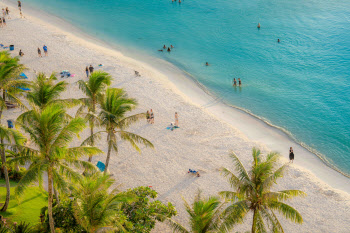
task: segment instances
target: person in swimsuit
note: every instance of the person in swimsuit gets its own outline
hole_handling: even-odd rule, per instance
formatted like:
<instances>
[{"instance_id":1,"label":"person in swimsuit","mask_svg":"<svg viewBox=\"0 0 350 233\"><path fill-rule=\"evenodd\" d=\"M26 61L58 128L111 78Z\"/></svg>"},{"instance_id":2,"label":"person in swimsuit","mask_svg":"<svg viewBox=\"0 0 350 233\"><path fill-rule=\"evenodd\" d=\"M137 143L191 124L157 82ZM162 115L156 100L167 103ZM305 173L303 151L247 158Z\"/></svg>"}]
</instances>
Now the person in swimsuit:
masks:
<instances>
[{"instance_id":1,"label":"person in swimsuit","mask_svg":"<svg viewBox=\"0 0 350 233\"><path fill-rule=\"evenodd\" d=\"M280 39L278 39L277 42L280 43Z\"/></svg>"},{"instance_id":2,"label":"person in swimsuit","mask_svg":"<svg viewBox=\"0 0 350 233\"><path fill-rule=\"evenodd\" d=\"M48 49L46 45L45 46L44 44L43 49L46 57L48 54Z\"/></svg>"},{"instance_id":3,"label":"person in swimsuit","mask_svg":"<svg viewBox=\"0 0 350 233\"><path fill-rule=\"evenodd\" d=\"M257 27L259 30L261 26L260 23L258 23Z\"/></svg>"},{"instance_id":4,"label":"person in swimsuit","mask_svg":"<svg viewBox=\"0 0 350 233\"><path fill-rule=\"evenodd\" d=\"M40 57L42 57L40 48L37 49L38 55Z\"/></svg>"},{"instance_id":5,"label":"person in swimsuit","mask_svg":"<svg viewBox=\"0 0 350 233\"><path fill-rule=\"evenodd\" d=\"M21 1L18 1L18 7L21 12Z\"/></svg>"},{"instance_id":6,"label":"person in swimsuit","mask_svg":"<svg viewBox=\"0 0 350 233\"><path fill-rule=\"evenodd\" d=\"M8 19L11 19L9 13L10 12L7 6L6 9L6 13L8 17Z\"/></svg>"},{"instance_id":7,"label":"person in swimsuit","mask_svg":"<svg viewBox=\"0 0 350 233\"><path fill-rule=\"evenodd\" d=\"M209 63L207 61L205 65L208 66L209 66Z\"/></svg>"},{"instance_id":8,"label":"person in swimsuit","mask_svg":"<svg viewBox=\"0 0 350 233\"><path fill-rule=\"evenodd\" d=\"M169 53L171 50L169 46L167 50Z\"/></svg>"},{"instance_id":9,"label":"person in swimsuit","mask_svg":"<svg viewBox=\"0 0 350 233\"><path fill-rule=\"evenodd\" d=\"M175 126L179 127L179 118L178 120L179 117L177 112L175 112Z\"/></svg>"},{"instance_id":10,"label":"person in swimsuit","mask_svg":"<svg viewBox=\"0 0 350 233\"><path fill-rule=\"evenodd\" d=\"M172 46L171 44L171 48L174 48L173 44Z\"/></svg>"},{"instance_id":11,"label":"person in swimsuit","mask_svg":"<svg viewBox=\"0 0 350 233\"><path fill-rule=\"evenodd\" d=\"M6 21L4 17L2 18L3 24L3 26L6 26Z\"/></svg>"},{"instance_id":12,"label":"person in swimsuit","mask_svg":"<svg viewBox=\"0 0 350 233\"><path fill-rule=\"evenodd\" d=\"M166 49L166 45L165 46L164 44L163 49Z\"/></svg>"},{"instance_id":13,"label":"person in swimsuit","mask_svg":"<svg viewBox=\"0 0 350 233\"><path fill-rule=\"evenodd\" d=\"M150 114L148 110L147 109L146 115L147 123L150 123Z\"/></svg>"},{"instance_id":14,"label":"person in swimsuit","mask_svg":"<svg viewBox=\"0 0 350 233\"><path fill-rule=\"evenodd\" d=\"M86 71L85 69L87 77L89 77L89 68L90 67L86 66Z\"/></svg>"},{"instance_id":15,"label":"person in swimsuit","mask_svg":"<svg viewBox=\"0 0 350 233\"><path fill-rule=\"evenodd\" d=\"M294 148L290 147L289 156L290 162L293 163L294 159L294 154L293 149Z\"/></svg>"},{"instance_id":16,"label":"person in swimsuit","mask_svg":"<svg viewBox=\"0 0 350 233\"><path fill-rule=\"evenodd\" d=\"M19 56L23 57L24 55L24 54L20 49L19 54Z\"/></svg>"},{"instance_id":17,"label":"person in swimsuit","mask_svg":"<svg viewBox=\"0 0 350 233\"><path fill-rule=\"evenodd\" d=\"M2 18L0 16L0 25L1 29L3 26L2 22Z\"/></svg>"},{"instance_id":18,"label":"person in swimsuit","mask_svg":"<svg viewBox=\"0 0 350 233\"><path fill-rule=\"evenodd\" d=\"M152 109L150 109L150 123L153 124L154 124L154 114Z\"/></svg>"},{"instance_id":19,"label":"person in swimsuit","mask_svg":"<svg viewBox=\"0 0 350 233\"><path fill-rule=\"evenodd\" d=\"M235 78L233 80L233 85L234 87L237 86L237 82Z\"/></svg>"},{"instance_id":20,"label":"person in swimsuit","mask_svg":"<svg viewBox=\"0 0 350 233\"><path fill-rule=\"evenodd\" d=\"M240 87L242 83L241 82L240 78L238 78L239 85Z\"/></svg>"}]
</instances>

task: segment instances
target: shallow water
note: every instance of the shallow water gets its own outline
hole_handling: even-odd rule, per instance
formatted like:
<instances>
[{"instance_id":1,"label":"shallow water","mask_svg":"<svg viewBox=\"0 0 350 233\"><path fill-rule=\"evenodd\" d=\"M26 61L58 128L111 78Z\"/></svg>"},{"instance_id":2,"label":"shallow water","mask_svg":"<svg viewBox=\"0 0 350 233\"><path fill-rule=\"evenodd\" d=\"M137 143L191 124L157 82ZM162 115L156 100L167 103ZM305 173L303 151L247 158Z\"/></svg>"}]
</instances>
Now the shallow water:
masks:
<instances>
[{"instance_id":1,"label":"shallow water","mask_svg":"<svg viewBox=\"0 0 350 233\"><path fill-rule=\"evenodd\" d=\"M250 1L226 0L211 1L207 0L183 0L181 4L167 0L150 0L146 1L132 0L44 0L26 0L22 8L27 4L36 7L63 18L84 31L96 37L118 45L122 51L131 54L137 51L166 60L192 75L202 84L227 103L244 108L256 115L290 132L299 141L323 154L328 161L350 175L350 16L350 1L344 0L327 1L323 0L281 0ZM171 52L157 52L164 44L176 46ZM243 86L234 88L231 83L234 77L242 79ZM203 64L207 61L211 63L208 67ZM256 28L260 21L261 29ZM282 41L277 43L277 37Z\"/></svg>"}]
</instances>

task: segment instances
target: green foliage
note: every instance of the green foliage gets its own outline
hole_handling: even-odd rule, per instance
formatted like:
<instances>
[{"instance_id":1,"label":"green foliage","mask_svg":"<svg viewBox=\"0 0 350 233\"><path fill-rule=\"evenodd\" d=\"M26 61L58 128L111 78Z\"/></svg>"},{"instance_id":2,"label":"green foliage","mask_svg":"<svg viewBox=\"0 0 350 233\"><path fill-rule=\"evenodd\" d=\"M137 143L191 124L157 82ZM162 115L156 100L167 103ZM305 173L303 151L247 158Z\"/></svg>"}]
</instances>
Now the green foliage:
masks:
<instances>
[{"instance_id":1,"label":"green foliage","mask_svg":"<svg viewBox=\"0 0 350 233\"><path fill-rule=\"evenodd\" d=\"M87 231L84 231L82 227L78 224L74 216L73 205L73 201L69 199L64 199L66 200L61 200L60 204L53 207L53 216L55 223L55 227L61 229L59 230L63 233L78 232L84 233ZM49 219L47 214L45 221L45 226L47 231L49 232ZM46 208L43 212L45 213L47 209L47 206Z\"/></svg>"},{"instance_id":2,"label":"green foliage","mask_svg":"<svg viewBox=\"0 0 350 233\"><path fill-rule=\"evenodd\" d=\"M267 232L267 228L272 232L283 232L283 229L274 211L276 211L286 218L294 222L301 224L303 222L302 215L292 207L282 202L284 201L299 196L306 196L304 192L297 190L293 190L271 191L271 189L276 183L279 178L283 177L283 174L289 165L287 164L277 168L277 162L279 158L279 154L275 153L269 153L265 158L261 155L260 150L253 148L253 161L251 171L248 173L241 162L233 152L229 155L233 159L235 171L239 174L235 175L231 170L225 168L221 168L221 171L224 176L228 178L230 184L236 190L232 191L224 191L219 193L227 200L231 202L231 204L226 210L226 215L232 217L237 216L245 217L249 211L253 212L252 232Z\"/></svg>"},{"instance_id":3,"label":"green foliage","mask_svg":"<svg viewBox=\"0 0 350 233\"><path fill-rule=\"evenodd\" d=\"M157 192L148 187L141 187L143 186L127 190L127 195L134 195L138 197L136 202L128 203L122 203L122 209L125 214L128 218L128 221L132 223L132 228L128 228L130 232L144 233L148 233L154 228L156 221L164 221L165 218L170 218L176 215L177 213L175 208L170 202L166 205L161 202L157 200L153 200L157 197Z\"/></svg>"},{"instance_id":4,"label":"green foliage","mask_svg":"<svg viewBox=\"0 0 350 233\"><path fill-rule=\"evenodd\" d=\"M20 167L18 172L16 169L13 169L9 170L9 176L10 180L15 181L17 181L18 182L24 175L26 171L27 170L23 167Z\"/></svg>"}]
</instances>

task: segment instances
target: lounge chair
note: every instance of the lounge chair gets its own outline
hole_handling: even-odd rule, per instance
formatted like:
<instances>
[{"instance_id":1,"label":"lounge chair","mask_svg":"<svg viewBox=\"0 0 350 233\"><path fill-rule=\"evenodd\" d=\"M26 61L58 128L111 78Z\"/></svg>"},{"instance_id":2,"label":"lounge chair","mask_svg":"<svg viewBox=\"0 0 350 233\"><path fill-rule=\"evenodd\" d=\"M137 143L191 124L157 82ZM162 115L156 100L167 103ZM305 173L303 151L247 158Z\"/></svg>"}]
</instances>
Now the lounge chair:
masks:
<instances>
[{"instance_id":1,"label":"lounge chair","mask_svg":"<svg viewBox=\"0 0 350 233\"><path fill-rule=\"evenodd\" d=\"M100 161L98 161L97 165L96 165L102 173L103 171L104 173L105 168L105 164Z\"/></svg>"},{"instance_id":2,"label":"lounge chair","mask_svg":"<svg viewBox=\"0 0 350 233\"><path fill-rule=\"evenodd\" d=\"M8 126L8 128L13 128L14 126L13 121L11 120L7 120Z\"/></svg>"}]
</instances>

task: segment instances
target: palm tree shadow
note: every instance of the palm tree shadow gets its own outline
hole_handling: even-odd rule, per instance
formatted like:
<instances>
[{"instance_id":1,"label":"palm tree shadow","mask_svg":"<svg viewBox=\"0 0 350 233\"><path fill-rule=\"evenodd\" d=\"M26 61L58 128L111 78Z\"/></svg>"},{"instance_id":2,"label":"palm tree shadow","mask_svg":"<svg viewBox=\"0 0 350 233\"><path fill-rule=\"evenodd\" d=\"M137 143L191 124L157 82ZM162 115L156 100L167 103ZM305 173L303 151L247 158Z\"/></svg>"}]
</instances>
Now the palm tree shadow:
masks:
<instances>
[{"instance_id":1,"label":"palm tree shadow","mask_svg":"<svg viewBox=\"0 0 350 233\"><path fill-rule=\"evenodd\" d=\"M172 193L181 191L181 190L185 189L193 183L198 177L191 175L193 174L188 174L185 178L178 183L172 187L166 192L163 194L159 196L159 200L162 201L164 201L165 198L169 197Z\"/></svg>"},{"instance_id":2,"label":"palm tree shadow","mask_svg":"<svg viewBox=\"0 0 350 233\"><path fill-rule=\"evenodd\" d=\"M30 202L30 201L35 199L41 196L43 194L38 193L37 195L27 199L23 200L16 201L18 202L10 208L15 208L22 204L27 203L25 202Z\"/></svg>"}]
</instances>

